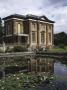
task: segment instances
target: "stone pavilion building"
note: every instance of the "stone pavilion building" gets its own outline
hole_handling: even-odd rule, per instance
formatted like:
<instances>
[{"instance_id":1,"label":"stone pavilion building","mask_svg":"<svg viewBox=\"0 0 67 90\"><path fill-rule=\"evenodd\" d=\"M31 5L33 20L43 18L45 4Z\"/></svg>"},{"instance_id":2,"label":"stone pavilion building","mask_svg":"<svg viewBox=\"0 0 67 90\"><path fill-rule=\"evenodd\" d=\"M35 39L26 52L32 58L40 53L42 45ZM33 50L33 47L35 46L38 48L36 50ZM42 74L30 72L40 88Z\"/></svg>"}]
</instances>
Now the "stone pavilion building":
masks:
<instances>
[{"instance_id":1,"label":"stone pavilion building","mask_svg":"<svg viewBox=\"0 0 67 90\"><path fill-rule=\"evenodd\" d=\"M28 45L26 46L32 49L41 48L48 48L46 47L50 48L53 47L53 37L54 25L54 21L50 20L45 16L41 16L29 15L24 15L26 16L22 15L15 14L13 15L8 16L4 18L3 17L4 23L4 40L7 46L22 45Z\"/></svg>"}]
</instances>

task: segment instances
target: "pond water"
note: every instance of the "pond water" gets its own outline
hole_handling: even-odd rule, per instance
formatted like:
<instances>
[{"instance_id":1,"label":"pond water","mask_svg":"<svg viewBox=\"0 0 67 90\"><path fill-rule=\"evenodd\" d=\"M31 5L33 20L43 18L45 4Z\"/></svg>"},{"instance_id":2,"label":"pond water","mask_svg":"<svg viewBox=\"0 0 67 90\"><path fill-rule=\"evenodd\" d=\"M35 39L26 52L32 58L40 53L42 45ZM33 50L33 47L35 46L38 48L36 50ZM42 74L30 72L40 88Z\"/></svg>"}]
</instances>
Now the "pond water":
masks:
<instances>
[{"instance_id":1,"label":"pond water","mask_svg":"<svg viewBox=\"0 0 67 90\"><path fill-rule=\"evenodd\" d=\"M0 90L67 90L67 60L65 59L59 59L46 57L30 58L18 57L16 58L0 58Z\"/></svg>"}]
</instances>

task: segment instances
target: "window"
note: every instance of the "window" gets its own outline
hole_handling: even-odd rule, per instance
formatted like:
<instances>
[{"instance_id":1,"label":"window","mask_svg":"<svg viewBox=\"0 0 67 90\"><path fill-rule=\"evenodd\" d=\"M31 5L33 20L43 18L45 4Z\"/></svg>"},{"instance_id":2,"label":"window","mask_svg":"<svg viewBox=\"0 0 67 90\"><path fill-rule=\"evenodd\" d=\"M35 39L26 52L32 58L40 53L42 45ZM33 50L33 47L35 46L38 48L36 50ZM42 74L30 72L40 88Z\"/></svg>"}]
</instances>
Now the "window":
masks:
<instances>
[{"instance_id":1,"label":"window","mask_svg":"<svg viewBox=\"0 0 67 90\"><path fill-rule=\"evenodd\" d=\"M33 29L34 28L36 27L36 23L32 22Z\"/></svg>"},{"instance_id":2,"label":"window","mask_svg":"<svg viewBox=\"0 0 67 90\"><path fill-rule=\"evenodd\" d=\"M44 44L45 40L45 32L43 30L41 33L41 43Z\"/></svg>"},{"instance_id":3,"label":"window","mask_svg":"<svg viewBox=\"0 0 67 90\"><path fill-rule=\"evenodd\" d=\"M40 26L41 29L43 26L44 25L40 23L39 27Z\"/></svg>"},{"instance_id":4,"label":"window","mask_svg":"<svg viewBox=\"0 0 67 90\"><path fill-rule=\"evenodd\" d=\"M52 28L52 26L49 26L50 31Z\"/></svg>"},{"instance_id":5,"label":"window","mask_svg":"<svg viewBox=\"0 0 67 90\"><path fill-rule=\"evenodd\" d=\"M51 33L49 33L49 43L51 43Z\"/></svg>"},{"instance_id":6,"label":"window","mask_svg":"<svg viewBox=\"0 0 67 90\"><path fill-rule=\"evenodd\" d=\"M11 25L12 24L6 24L6 33L7 35L12 34Z\"/></svg>"},{"instance_id":7,"label":"window","mask_svg":"<svg viewBox=\"0 0 67 90\"><path fill-rule=\"evenodd\" d=\"M10 34L10 25L8 24L7 30L7 34Z\"/></svg>"},{"instance_id":8,"label":"window","mask_svg":"<svg viewBox=\"0 0 67 90\"><path fill-rule=\"evenodd\" d=\"M34 31L32 31L32 42L35 43L36 41L36 32Z\"/></svg>"}]
</instances>

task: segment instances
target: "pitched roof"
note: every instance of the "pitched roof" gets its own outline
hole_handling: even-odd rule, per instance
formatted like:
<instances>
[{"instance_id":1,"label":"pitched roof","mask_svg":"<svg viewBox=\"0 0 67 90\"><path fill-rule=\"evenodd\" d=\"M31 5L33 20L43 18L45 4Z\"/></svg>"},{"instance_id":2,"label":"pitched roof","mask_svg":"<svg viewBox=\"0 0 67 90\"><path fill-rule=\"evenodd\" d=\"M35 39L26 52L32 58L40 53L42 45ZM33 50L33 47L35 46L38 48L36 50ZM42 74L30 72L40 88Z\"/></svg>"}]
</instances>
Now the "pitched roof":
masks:
<instances>
[{"instance_id":1,"label":"pitched roof","mask_svg":"<svg viewBox=\"0 0 67 90\"><path fill-rule=\"evenodd\" d=\"M26 17L24 15L15 14L11 15L10 15L2 19L5 20L12 18L17 18L24 19Z\"/></svg>"},{"instance_id":2,"label":"pitched roof","mask_svg":"<svg viewBox=\"0 0 67 90\"><path fill-rule=\"evenodd\" d=\"M25 15L14 14L9 16L8 16L2 19L4 20L11 19L9 18L14 18L25 19L25 20L30 19L38 20L48 22L54 23L54 21L48 19L45 15L39 16L34 15L30 14L23 16Z\"/></svg>"}]
</instances>

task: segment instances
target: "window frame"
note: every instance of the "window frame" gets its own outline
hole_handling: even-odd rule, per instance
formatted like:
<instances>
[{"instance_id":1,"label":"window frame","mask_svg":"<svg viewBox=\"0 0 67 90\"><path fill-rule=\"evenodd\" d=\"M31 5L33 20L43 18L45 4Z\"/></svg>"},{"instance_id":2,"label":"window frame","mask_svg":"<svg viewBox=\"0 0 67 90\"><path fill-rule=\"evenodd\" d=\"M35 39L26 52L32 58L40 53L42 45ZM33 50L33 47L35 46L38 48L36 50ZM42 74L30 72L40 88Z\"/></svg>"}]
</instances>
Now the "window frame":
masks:
<instances>
[{"instance_id":1,"label":"window frame","mask_svg":"<svg viewBox=\"0 0 67 90\"><path fill-rule=\"evenodd\" d=\"M44 44L45 42L45 31L42 31L40 32L41 36L41 44Z\"/></svg>"},{"instance_id":2,"label":"window frame","mask_svg":"<svg viewBox=\"0 0 67 90\"><path fill-rule=\"evenodd\" d=\"M36 31L32 31L32 43L36 43ZM33 34L34 34L34 35L33 36Z\"/></svg>"}]
</instances>

